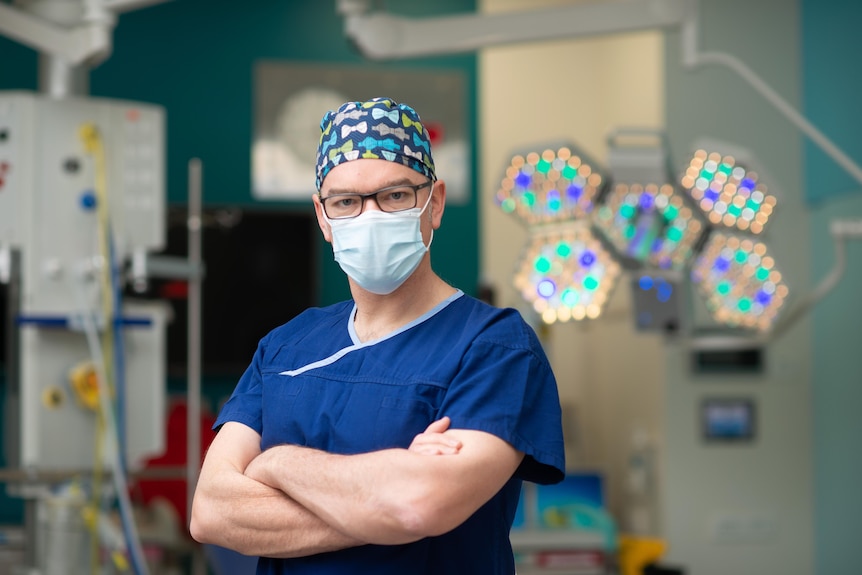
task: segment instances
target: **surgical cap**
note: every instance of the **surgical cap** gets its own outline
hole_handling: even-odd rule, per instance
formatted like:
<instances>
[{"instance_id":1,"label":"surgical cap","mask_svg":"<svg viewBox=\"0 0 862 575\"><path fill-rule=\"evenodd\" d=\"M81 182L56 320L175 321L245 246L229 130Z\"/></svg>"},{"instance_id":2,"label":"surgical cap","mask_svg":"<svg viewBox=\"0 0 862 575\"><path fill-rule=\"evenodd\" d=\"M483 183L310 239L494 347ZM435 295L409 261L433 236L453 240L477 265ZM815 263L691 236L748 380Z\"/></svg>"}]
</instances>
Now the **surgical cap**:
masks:
<instances>
[{"instance_id":1,"label":"surgical cap","mask_svg":"<svg viewBox=\"0 0 862 575\"><path fill-rule=\"evenodd\" d=\"M336 110L327 112L321 122L321 133L316 162L316 185L319 190L324 179L331 169L340 163L362 158L382 159L399 163L418 171L432 180L436 179L434 164L431 154L429 134L416 111L408 105L400 104L389 98L375 98L365 102L347 102Z\"/></svg>"}]
</instances>

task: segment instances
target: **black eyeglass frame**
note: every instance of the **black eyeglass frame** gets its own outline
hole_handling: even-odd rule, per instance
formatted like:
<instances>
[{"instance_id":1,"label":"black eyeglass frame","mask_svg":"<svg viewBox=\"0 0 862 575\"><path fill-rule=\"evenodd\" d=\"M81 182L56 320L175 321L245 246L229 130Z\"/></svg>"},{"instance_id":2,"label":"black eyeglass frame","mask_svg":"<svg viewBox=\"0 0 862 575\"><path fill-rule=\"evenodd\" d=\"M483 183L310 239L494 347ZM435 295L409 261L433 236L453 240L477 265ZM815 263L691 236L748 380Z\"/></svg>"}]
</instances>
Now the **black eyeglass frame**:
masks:
<instances>
[{"instance_id":1,"label":"black eyeglass frame","mask_svg":"<svg viewBox=\"0 0 862 575\"><path fill-rule=\"evenodd\" d=\"M338 220L351 219L357 217L363 213L366 200L373 197L377 204L377 195L383 193L398 189L408 188L413 190L414 194L414 205L396 210L386 211L378 202L378 207L385 213L395 213L415 208L418 204L418 191L426 187L434 185L435 180L430 179L427 181L416 185L406 184L402 184L390 186L365 194L356 194L352 193L342 194L335 194L323 197L321 192L318 190L318 196L325 215L331 220L340 219ZM360 207L356 215L331 217L327 212L326 201L333 199L343 198L346 197L356 197L360 198Z\"/></svg>"}]
</instances>

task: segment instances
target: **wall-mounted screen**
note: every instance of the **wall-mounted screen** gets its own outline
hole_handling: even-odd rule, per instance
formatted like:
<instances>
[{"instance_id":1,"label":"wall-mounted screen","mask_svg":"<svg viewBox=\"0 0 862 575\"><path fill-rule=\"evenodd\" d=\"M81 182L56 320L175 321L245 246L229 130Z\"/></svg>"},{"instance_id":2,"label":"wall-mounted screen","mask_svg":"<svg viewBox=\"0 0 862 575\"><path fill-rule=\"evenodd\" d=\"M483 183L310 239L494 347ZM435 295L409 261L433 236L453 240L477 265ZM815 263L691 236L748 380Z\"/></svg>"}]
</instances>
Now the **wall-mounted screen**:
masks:
<instances>
[{"instance_id":1,"label":"wall-mounted screen","mask_svg":"<svg viewBox=\"0 0 862 575\"><path fill-rule=\"evenodd\" d=\"M715 442L749 442L754 439L756 428L756 408L754 400L749 398L709 398L702 401L700 414L702 435L706 441Z\"/></svg>"}]
</instances>

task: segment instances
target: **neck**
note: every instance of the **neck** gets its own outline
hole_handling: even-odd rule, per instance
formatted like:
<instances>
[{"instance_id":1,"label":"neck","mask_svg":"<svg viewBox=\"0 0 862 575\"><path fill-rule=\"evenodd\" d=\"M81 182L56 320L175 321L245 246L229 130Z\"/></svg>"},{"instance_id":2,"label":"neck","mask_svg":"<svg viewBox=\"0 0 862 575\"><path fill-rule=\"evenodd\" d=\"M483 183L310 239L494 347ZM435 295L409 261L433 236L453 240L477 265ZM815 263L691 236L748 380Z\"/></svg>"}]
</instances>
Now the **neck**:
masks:
<instances>
[{"instance_id":1,"label":"neck","mask_svg":"<svg viewBox=\"0 0 862 575\"><path fill-rule=\"evenodd\" d=\"M380 295L365 291L351 281L351 290L357 309L354 325L357 334L362 341L377 339L386 335L423 315L456 292L454 288L448 285L431 270L426 260L419 267L398 289L388 295Z\"/></svg>"}]
</instances>

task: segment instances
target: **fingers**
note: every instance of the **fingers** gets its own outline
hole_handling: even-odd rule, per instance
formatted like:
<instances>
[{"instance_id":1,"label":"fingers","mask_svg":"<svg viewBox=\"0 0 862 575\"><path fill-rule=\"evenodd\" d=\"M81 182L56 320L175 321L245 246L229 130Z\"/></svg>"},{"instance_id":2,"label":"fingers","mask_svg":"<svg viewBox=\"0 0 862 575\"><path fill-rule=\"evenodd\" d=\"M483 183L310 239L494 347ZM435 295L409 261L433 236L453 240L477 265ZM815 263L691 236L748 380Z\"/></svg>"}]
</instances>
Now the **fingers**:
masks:
<instances>
[{"instance_id":1,"label":"fingers","mask_svg":"<svg viewBox=\"0 0 862 575\"><path fill-rule=\"evenodd\" d=\"M448 429L451 422L450 418L447 416L445 416L433 422L427 427L424 433L443 433Z\"/></svg>"},{"instance_id":2,"label":"fingers","mask_svg":"<svg viewBox=\"0 0 862 575\"><path fill-rule=\"evenodd\" d=\"M449 417L444 417L433 422L427 427L425 431L416 436L408 449L413 452L423 454L436 455L457 454L460 450L462 446L461 441L454 437L444 434L449 428L451 421Z\"/></svg>"}]
</instances>

